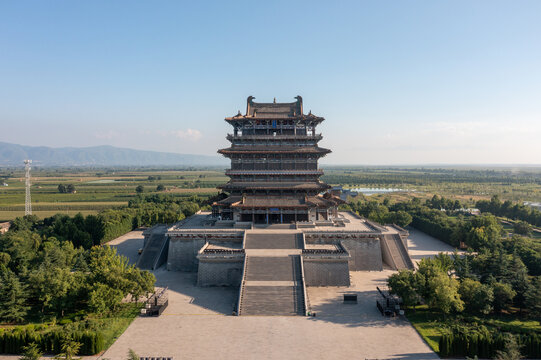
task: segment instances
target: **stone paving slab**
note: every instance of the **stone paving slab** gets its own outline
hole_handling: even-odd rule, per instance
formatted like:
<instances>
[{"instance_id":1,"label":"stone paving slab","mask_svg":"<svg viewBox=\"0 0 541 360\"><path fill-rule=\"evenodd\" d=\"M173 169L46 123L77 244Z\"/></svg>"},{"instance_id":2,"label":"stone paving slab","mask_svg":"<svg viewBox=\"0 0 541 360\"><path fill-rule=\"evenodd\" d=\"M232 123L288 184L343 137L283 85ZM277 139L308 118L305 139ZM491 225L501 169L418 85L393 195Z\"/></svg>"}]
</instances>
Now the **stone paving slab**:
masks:
<instances>
[{"instance_id":1,"label":"stone paving slab","mask_svg":"<svg viewBox=\"0 0 541 360\"><path fill-rule=\"evenodd\" d=\"M352 272L353 287L335 288L325 287L308 289L313 309L317 313L317 317L263 316L251 316L243 317L229 316L236 300L238 290L227 288L196 288L195 283L195 274L160 271L155 272L160 285L170 285L169 307L160 318L138 318L101 358L116 359L125 359L128 349L132 348L141 356L171 356L178 359L337 359L345 358L356 359L438 359L407 321L402 319L389 319L381 316L375 305L375 285L383 283L392 271L374 272ZM358 305L343 305L341 300L342 292L359 292L359 301Z\"/></svg>"}]
</instances>

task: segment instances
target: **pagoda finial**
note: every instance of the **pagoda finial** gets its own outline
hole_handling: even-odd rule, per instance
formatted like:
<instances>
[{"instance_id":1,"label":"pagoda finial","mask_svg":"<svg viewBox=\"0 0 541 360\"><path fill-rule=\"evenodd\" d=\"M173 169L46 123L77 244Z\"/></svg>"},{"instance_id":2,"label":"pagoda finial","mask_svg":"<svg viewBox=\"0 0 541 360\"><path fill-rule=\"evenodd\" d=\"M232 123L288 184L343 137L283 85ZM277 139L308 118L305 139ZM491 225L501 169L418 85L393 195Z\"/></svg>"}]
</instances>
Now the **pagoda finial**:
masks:
<instances>
[{"instance_id":1,"label":"pagoda finial","mask_svg":"<svg viewBox=\"0 0 541 360\"><path fill-rule=\"evenodd\" d=\"M276 104L276 97L274 97L273 103Z\"/></svg>"}]
</instances>

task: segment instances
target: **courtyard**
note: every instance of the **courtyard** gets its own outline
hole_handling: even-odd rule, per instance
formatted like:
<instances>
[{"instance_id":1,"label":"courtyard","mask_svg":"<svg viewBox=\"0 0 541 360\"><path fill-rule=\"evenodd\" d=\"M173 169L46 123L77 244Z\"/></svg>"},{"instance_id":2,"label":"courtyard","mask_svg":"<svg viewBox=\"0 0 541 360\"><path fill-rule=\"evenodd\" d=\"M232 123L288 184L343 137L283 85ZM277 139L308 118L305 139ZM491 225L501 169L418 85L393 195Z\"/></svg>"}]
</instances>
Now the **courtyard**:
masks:
<instances>
[{"instance_id":1,"label":"courtyard","mask_svg":"<svg viewBox=\"0 0 541 360\"><path fill-rule=\"evenodd\" d=\"M400 318L393 319L382 317L375 305L377 293L376 286L385 286L386 279L393 271L388 269L381 272L351 272L352 287L309 287L308 292L311 309L316 313L315 317L257 316L231 316L238 294L238 289L221 287L209 288L196 287L196 273L167 272L163 267L154 272L158 286L167 286L169 290L169 306L160 318L137 318L126 331L99 359L124 359L129 349L134 349L140 356L159 357L173 357L177 359L317 359L340 358L369 359L437 359L438 357L421 338L407 320ZM413 260L435 255L440 251L453 251L449 246L418 231L411 230L409 245ZM142 244L142 236L135 231L111 242L120 253L133 259ZM352 305L342 304L342 297L345 292L358 294L359 303Z\"/></svg>"}]
</instances>

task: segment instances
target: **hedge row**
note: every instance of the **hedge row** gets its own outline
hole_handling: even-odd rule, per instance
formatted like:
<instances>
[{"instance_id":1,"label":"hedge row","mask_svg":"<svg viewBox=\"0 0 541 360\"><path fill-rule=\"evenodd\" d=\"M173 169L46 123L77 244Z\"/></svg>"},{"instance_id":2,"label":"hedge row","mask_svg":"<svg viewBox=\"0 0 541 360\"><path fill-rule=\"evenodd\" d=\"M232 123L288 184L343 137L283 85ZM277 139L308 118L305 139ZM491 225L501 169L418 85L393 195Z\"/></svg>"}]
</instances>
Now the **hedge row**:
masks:
<instances>
[{"instance_id":1,"label":"hedge row","mask_svg":"<svg viewBox=\"0 0 541 360\"><path fill-rule=\"evenodd\" d=\"M119 219L111 220L107 219L107 220L102 219L104 227L104 235L100 243L104 243L114 239L132 230L133 228L133 216L126 214Z\"/></svg>"},{"instance_id":2,"label":"hedge row","mask_svg":"<svg viewBox=\"0 0 541 360\"><path fill-rule=\"evenodd\" d=\"M61 352L61 345L66 336L66 331L62 329L58 329L41 333L25 330L16 329L14 330L0 332L0 353L9 354L20 354L24 352L23 347L33 343L37 344L40 349L45 353L52 354L57 354ZM101 332L89 331L82 331L80 332L71 332L70 337L75 341L81 343L81 347L78 355L94 355L104 350L105 344L103 336Z\"/></svg>"},{"instance_id":3,"label":"hedge row","mask_svg":"<svg viewBox=\"0 0 541 360\"><path fill-rule=\"evenodd\" d=\"M504 350L505 344L505 338L503 334L494 335L490 334L486 335L482 334L466 334L462 333L456 334L451 333L441 336L439 342L439 355L443 357L472 357L476 355L480 358L493 358L498 350ZM528 335L520 335L516 336L518 342L521 347L521 354L530 359L537 359L541 358L541 337L535 333Z\"/></svg>"},{"instance_id":4,"label":"hedge row","mask_svg":"<svg viewBox=\"0 0 541 360\"><path fill-rule=\"evenodd\" d=\"M460 244L455 243L452 239L453 228L447 224L442 224L417 214L413 214L409 213L412 215L412 219L411 226L452 246L456 247Z\"/></svg>"}]
</instances>

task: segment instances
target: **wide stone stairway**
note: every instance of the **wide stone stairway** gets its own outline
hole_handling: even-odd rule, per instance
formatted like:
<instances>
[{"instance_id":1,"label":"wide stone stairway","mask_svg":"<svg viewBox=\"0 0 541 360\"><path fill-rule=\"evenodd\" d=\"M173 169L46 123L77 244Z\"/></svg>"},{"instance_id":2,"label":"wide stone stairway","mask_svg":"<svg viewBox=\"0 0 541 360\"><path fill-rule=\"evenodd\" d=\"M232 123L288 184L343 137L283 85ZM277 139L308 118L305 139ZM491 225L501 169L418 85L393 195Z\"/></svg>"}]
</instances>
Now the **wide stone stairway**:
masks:
<instances>
[{"instance_id":1,"label":"wide stone stairway","mask_svg":"<svg viewBox=\"0 0 541 360\"><path fill-rule=\"evenodd\" d=\"M243 278L241 286L239 304L239 315L280 315L284 316L304 315L305 309L300 258L299 254L302 241L301 234L294 232L274 232L272 233L247 233L245 243L246 257Z\"/></svg>"},{"instance_id":2,"label":"wide stone stairway","mask_svg":"<svg viewBox=\"0 0 541 360\"><path fill-rule=\"evenodd\" d=\"M301 249L302 245L302 238L300 233L294 232L275 231L269 230L268 233L256 233L248 232L246 236L245 249Z\"/></svg>"},{"instance_id":3,"label":"wide stone stairway","mask_svg":"<svg viewBox=\"0 0 541 360\"><path fill-rule=\"evenodd\" d=\"M146 244L140 257L138 260L137 265L138 268L143 269L154 270L160 266L166 261L166 257L163 252L167 250L167 238L164 231L157 231L152 233Z\"/></svg>"},{"instance_id":4,"label":"wide stone stairway","mask_svg":"<svg viewBox=\"0 0 541 360\"><path fill-rule=\"evenodd\" d=\"M395 234L385 235L384 240L389 249L392 260L394 264L389 264L395 266L396 270L407 269L413 269L414 265L399 235Z\"/></svg>"}]
</instances>

